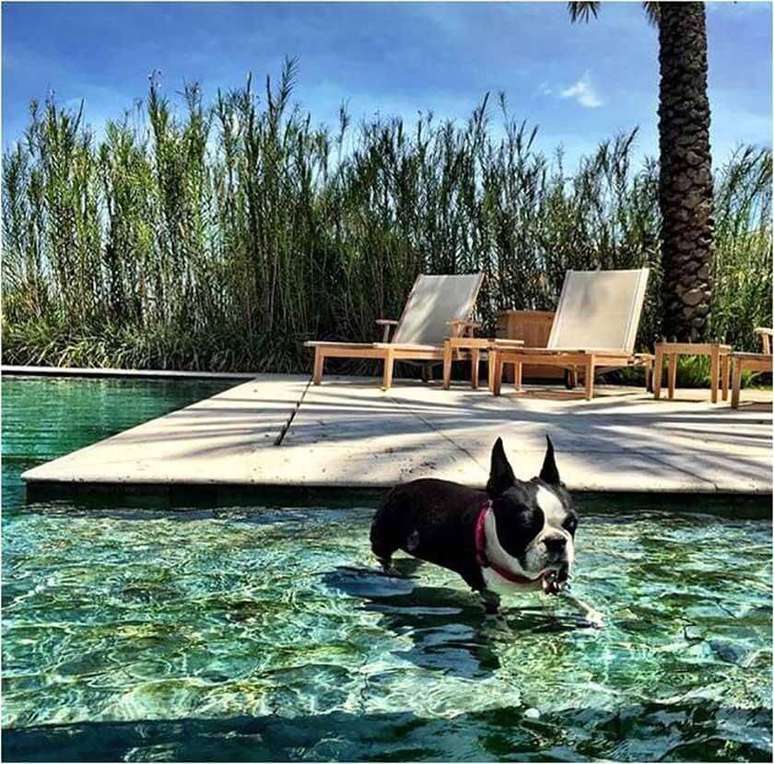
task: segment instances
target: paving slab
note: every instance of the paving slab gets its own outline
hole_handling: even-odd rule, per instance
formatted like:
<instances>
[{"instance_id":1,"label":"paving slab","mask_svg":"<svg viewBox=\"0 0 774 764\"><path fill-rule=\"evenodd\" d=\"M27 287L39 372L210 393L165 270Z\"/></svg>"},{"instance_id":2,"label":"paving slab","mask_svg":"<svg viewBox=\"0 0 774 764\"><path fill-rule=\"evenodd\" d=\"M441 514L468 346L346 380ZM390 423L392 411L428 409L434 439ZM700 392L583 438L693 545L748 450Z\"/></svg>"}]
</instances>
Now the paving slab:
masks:
<instances>
[{"instance_id":1,"label":"paving slab","mask_svg":"<svg viewBox=\"0 0 774 764\"><path fill-rule=\"evenodd\" d=\"M366 487L387 487L402 481L429 476L478 485L486 483L488 465L477 462L466 450L426 421L399 396L382 392L371 381L341 379L336 382L310 387L279 449L289 458L297 459L295 479L307 484ZM410 388L416 395L423 388L412 383ZM271 477L269 468L264 471Z\"/></svg>"},{"instance_id":2,"label":"paving slab","mask_svg":"<svg viewBox=\"0 0 774 764\"><path fill-rule=\"evenodd\" d=\"M308 379L296 376L262 375L249 382L237 385L209 398L140 425L107 439L25 472L21 477L28 482L59 482L124 484L143 483L240 484L252 482L251 473L260 452L271 451L308 385Z\"/></svg>"},{"instance_id":3,"label":"paving slab","mask_svg":"<svg viewBox=\"0 0 774 764\"><path fill-rule=\"evenodd\" d=\"M328 377L321 386L309 386L307 377L265 375L32 470L22 475L28 483L192 484L381 488L418 477L438 477L480 487L486 483L491 447L497 437L502 437L517 476L526 479L540 471L547 433L553 439L562 478L573 491L769 494L772 488L772 427L770 391L744 391L748 404L735 411L726 403L710 404L707 391L679 391L675 399L656 401L642 390L598 385L598 397L588 403L577 393L557 388L529 387L520 395L506 391L500 398L461 385L444 392L439 385L401 380L387 393L372 379Z\"/></svg>"},{"instance_id":4,"label":"paving slab","mask_svg":"<svg viewBox=\"0 0 774 764\"><path fill-rule=\"evenodd\" d=\"M526 479L538 471L544 454L546 433L553 439L563 480L574 490L599 491L710 492L771 493L771 406L759 403L735 411L726 404L710 404L704 391L684 391L678 399L656 401L646 393L628 388L600 388L600 397L588 402L564 391L530 387L524 395L504 396L498 399L459 389L453 406L438 405L436 389L426 385L404 402L478 460L487 465L492 442L502 436L517 476ZM752 398L761 401L771 393L753 391Z\"/></svg>"}]
</instances>

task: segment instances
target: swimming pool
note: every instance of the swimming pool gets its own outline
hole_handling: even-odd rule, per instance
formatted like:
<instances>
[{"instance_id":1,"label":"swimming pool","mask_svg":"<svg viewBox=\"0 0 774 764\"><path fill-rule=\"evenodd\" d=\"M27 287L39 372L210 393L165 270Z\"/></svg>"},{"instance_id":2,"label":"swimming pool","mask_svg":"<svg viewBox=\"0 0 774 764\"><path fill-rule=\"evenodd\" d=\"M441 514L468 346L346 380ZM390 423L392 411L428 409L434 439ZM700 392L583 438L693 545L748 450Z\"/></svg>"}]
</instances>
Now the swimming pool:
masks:
<instances>
[{"instance_id":1,"label":"swimming pool","mask_svg":"<svg viewBox=\"0 0 774 764\"><path fill-rule=\"evenodd\" d=\"M249 760L588 760L771 760L771 521L632 506L611 514L598 501L582 499L575 592L605 613L609 624L601 632L584 628L569 608L530 594L511 601L504 624L482 618L481 607L452 573L403 560L404 580L375 574L366 539L373 507L281 507L256 496L235 506L169 510L145 509L122 499L84 507L69 499L26 504L19 474L31 466L223 389L213 383L5 378L3 386L3 746L6 759Z\"/></svg>"}]
</instances>

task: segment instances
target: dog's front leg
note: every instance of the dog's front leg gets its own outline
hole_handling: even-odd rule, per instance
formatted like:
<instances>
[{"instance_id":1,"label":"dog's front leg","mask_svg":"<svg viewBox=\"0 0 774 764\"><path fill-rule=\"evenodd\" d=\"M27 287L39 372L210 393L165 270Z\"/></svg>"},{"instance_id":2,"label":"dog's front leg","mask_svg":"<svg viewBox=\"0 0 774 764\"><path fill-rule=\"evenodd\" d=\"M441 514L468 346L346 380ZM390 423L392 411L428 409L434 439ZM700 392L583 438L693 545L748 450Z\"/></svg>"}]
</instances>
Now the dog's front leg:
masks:
<instances>
[{"instance_id":1,"label":"dog's front leg","mask_svg":"<svg viewBox=\"0 0 774 764\"><path fill-rule=\"evenodd\" d=\"M487 615L498 615L500 602L500 596L496 593L488 589L484 589L479 592Z\"/></svg>"},{"instance_id":2,"label":"dog's front leg","mask_svg":"<svg viewBox=\"0 0 774 764\"><path fill-rule=\"evenodd\" d=\"M563 604L567 603L575 610L579 612L586 625L594 628L601 629L604 625L604 616L598 611L587 603L571 594L567 588L565 588L557 594L547 595L540 598L544 600L556 617L555 610Z\"/></svg>"},{"instance_id":3,"label":"dog's front leg","mask_svg":"<svg viewBox=\"0 0 774 764\"><path fill-rule=\"evenodd\" d=\"M604 616L598 611L590 605L571 594L569 591L563 591L560 595L564 600L568 601L582 613L583 617L591 627L599 629L603 628L604 624Z\"/></svg>"}]
</instances>

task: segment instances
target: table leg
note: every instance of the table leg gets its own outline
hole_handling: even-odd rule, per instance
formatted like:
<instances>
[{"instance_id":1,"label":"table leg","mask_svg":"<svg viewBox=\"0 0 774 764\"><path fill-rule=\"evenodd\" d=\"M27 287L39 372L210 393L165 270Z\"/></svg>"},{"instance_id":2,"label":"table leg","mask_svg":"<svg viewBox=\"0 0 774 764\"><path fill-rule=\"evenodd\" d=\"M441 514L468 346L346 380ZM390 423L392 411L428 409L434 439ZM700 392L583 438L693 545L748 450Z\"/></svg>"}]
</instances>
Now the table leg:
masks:
<instances>
[{"instance_id":1,"label":"table leg","mask_svg":"<svg viewBox=\"0 0 774 764\"><path fill-rule=\"evenodd\" d=\"M520 391L522 387L522 362L517 360L514 364L514 385L516 390Z\"/></svg>"},{"instance_id":2,"label":"table leg","mask_svg":"<svg viewBox=\"0 0 774 764\"><path fill-rule=\"evenodd\" d=\"M721 357L721 373L722 395L722 401L728 401L730 372L730 358L729 354L726 354Z\"/></svg>"},{"instance_id":3,"label":"table leg","mask_svg":"<svg viewBox=\"0 0 774 764\"><path fill-rule=\"evenodd\" d=\"M448 390L450 386L451 371L452 365L452 350L451 345L448 341L444 341L443 360L443 389Z\"/></svg>"},{"instance_id":4,"label":"table leg","mask_svg":"<svg viewBox=\"0 0 774 764\"><path fill-rule=\"evenodd\" d=\"M479 360L480 350L477 348L471 348L471 386L475 391L479 385Z\"/></svg>"},{"instance_id":5,"label":"table leg","mask_svg":"<svg viewBox=\"0 0 774 764\"><path fill-rule=\"evenodd\" d=\"M494 380L495 355L495 351L490 348L487 353L487 359L488 367L487 371L488 375L488 388L490 392L493 392Z\"/></svg>"},{"instance_id":6,"label":"table leg","mask_svg":"<svg viewBox=\"0 0 774 764\"><path fill-rule=\"evenodd\" d=\"M590 401L593 397L594 385L594 355L590 354L587 359L585 365L585 399Z\"/></svg>"},{"instance_id":7,"label":"table leg","mask_svg":"<svg viewBox=\"0 0 774 764\"><path fill-rule=\"evenodd\" d=\"M494 367L492 391L495 396L499 396L501 392L502 374L502 369L503 367L501 354L497 351L493 351L494 359Z\"/></svg>"},{"instance_id":8,"label":"table leg","mask_svg":"<svg viewBox=\"0 0 774 764\"><path fill-rule=\"evenodd\" d=\"M647 361L645 367L644 371L645 379L645 384L646 392L653 392L653 386L652 382L653 378L653 370L652 361Z\"/></svg>"},{"instance_id":9,"label":"table leg","mask_svg":"<svg viewBox=\"0 0 774 764\"><path fill-rule=\"evenodd\" d=\"M662 379L664 355L663 351L657 346L655 354L655 358L653 370L653 391L655 399L660 399Z\"/></svg>"},{"instance_id":10,"label":"table leg","mask_svg":"<svg viewBox=\"0 0 774 764\"><path fill-rule=\"evenodd\" d=\"M667 353L667 363L668 385L668 397L671 401L674 397L676 383L677 365L678 357L677 353Z\"/></svg>"},{"instance_id":11,"label":"table leg","mask_svg":"<svg viewBox=\"0 0 774 764\"><path fill-rule=\"evenodd\" d=\"M717 346L713 346L710 355L710 367L711 402L716 404L718 399L719 375L719 349Z\"/></svg>"},{"instance_id":12,"label":"table leg","mask_svg":"<svg viewBox=\"0 0 774 764\"><path fill-rule=\"evenodd\" d=\"M732 358L732 382L731 405L735 409L739 407L742 371L742 363L740 358Z\"/></svg>"}]
</instances>

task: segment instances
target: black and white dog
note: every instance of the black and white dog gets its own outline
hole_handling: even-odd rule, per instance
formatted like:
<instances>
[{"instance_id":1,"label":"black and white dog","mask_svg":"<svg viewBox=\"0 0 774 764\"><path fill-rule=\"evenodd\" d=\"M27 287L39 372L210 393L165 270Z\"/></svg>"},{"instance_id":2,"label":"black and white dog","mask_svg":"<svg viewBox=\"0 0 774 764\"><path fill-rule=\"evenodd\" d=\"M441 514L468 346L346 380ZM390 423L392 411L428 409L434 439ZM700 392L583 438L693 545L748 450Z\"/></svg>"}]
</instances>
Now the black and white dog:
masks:
<instances>
[{"instance_id":1,"label":"black and white dog","mask_svg":"<svg viewBox=\"0 0 774 764\"><path fill-rule=\"evenodd\" d=\"M527 589L540 589L549 594L558 594L565 586L575 558L574 540L578 517L570 496L560 479L550 437L540 475L526 482L516 479L504 451L502 440L498 437L491 454L491 470L485 492L438 479L420 479L394 487L374 517L370 532L371 547L385 571L390 572L392 553L400 549L420 559L437 564L457 572L471 588L481 594L487 613L496 613L499 605L499 594Z\"/></svg>"}]
</instances>

